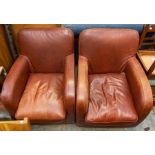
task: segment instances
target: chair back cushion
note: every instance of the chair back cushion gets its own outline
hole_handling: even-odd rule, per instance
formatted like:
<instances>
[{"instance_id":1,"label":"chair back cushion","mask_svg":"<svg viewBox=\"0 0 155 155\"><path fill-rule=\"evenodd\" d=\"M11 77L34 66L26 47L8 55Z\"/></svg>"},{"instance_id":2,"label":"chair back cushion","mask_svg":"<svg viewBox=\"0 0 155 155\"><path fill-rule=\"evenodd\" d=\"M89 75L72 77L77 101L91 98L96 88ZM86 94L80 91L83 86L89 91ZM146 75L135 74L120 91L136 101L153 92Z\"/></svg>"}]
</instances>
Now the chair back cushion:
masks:
<instances>
[{"instance_id":1,"label":"chair back cushion","mask_svg":"<svg viewBox=\"0 0 155 155\"><path fill-rule=\"evenodd\" d=\"M68 55L72 54L74 49L74 39L72 31L66 28L53 28L47 29L43 28L45 29L24 29L19 32L18 37L18 42L19 50L20 54L26 56L29 60L32 66L34 72L41 73L60 73L64 72L65 57Z\"/></svg>"},{"instance_id":2,"label":"chair back cushion","mask_svg":"<svg viewBox=\"0 0 155 155\"><path fill-rule=\"evenodd\" d=\"M84 56L88 59L89 65L89 73L108 73L113 72L111 73L120 72L124 69L125 64L128 60L128 59L136 54L138 47L139 39L139 35L137 31L136 30L126 29L99 28L95 28L93 29L88 29L81 32L79 40L79 51L80 55Z\"/></svg>"}]
</instances>

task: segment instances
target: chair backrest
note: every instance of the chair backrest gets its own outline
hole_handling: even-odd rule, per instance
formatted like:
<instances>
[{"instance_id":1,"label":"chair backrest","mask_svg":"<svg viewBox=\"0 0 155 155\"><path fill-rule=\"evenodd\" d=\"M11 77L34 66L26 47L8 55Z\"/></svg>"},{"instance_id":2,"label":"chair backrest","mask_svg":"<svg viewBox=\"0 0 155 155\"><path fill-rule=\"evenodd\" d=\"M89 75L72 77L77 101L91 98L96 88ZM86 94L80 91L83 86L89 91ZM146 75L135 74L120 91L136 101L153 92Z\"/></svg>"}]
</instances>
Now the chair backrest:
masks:
<instances>
[{"instance_id":1,"label":"chair backrest","mask_svg":"<svg viewBox=\"0 0 155 155\"><path fill-rule=\"evenodd\" d=\"M19 32L17 40L19 48L19 53L27 57L31 63L33 68L34 72L43 73L59 73L64 72L64 65L65 57L68 55L73 53L74 47L74 36L71 30L64 28L53 28L47 29L43 28L45 29L24 29Z\"/></svg>"},{"instance_id":2,"label":"chair backrest","mask_svg":"<svg viewBox=\"0 0 155 155\"><path fill-rule=\"evenodd\" d=\"M127 62L129 58L135 55L138 48L139 39L139 35L137 31L129 29L123 29L99 28L95 28L93 29L88 29L81 32L79 40L79 53L81 56L85 56L88 60L89 64L89 73L104 73L117 72L121 72L124 68L125 63Z\"/></svg>"}]
</instances>

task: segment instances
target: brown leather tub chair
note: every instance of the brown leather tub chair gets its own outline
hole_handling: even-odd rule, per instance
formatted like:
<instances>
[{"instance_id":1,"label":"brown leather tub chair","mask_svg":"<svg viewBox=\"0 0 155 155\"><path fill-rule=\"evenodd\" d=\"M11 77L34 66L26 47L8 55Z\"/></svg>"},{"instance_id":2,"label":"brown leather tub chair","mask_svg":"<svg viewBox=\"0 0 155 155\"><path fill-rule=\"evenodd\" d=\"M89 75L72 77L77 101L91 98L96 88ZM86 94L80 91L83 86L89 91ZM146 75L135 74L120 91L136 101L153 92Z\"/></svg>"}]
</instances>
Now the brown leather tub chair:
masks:
<instances>
[{"instance_id":1,"label":"brown leather tub chair","mask_svg":"<svg viewBox=\"0 0 155 155\"><path fill-rule=\"evenodd\" d=\"M75 114L75 92L74 69L74 36L71 30L63 28L52 28L50 29L24 29L19 32L18 36L19 56L13 65L3 85L1 96L1 101L5 106L12 116L18 119L22 119L27 116L30 120L30 121L35 123L52 122L66 122L70 123L74 122Z\"/></svg>"},{"instance_id":2,"label":"brown leather tub chair","mask_svg":"<svg viewBox=\"0 0 155 155\"><path fill-rule=\"evenodd\" d=\"M78 77L77 91L76 112L76 120L78 125L99 126L133 126L140 122L147 116L151 109L153 105L153 101L151 89L147 78L141 66L136 58L136 52L138 47L139 37L137 31L128 29L108 29L100 28L98 29L91 29L85 30L80 34L79 43Z\"/></svg>"}]
</instances>

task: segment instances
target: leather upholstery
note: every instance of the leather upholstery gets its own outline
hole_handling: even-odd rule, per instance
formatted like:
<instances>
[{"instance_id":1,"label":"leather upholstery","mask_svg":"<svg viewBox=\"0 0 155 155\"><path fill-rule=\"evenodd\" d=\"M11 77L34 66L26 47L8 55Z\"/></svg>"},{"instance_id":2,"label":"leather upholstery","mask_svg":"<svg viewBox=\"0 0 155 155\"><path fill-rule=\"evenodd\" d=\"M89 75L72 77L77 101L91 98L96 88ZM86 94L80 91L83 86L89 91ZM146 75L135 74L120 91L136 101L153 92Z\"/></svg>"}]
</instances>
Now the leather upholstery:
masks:
<instances>
[{"instance_id":1,"label":"leather upholstery","mask_svg":"<svg viewBox=\"0 0 155 155\"><path fill-rule=\"evenodd\" d=\"M133 29L137 31L138 31L138 32L140 35L143 30L143 26L145 25L141 24L63 24L63 28L64 27L71 29L74 33L75 39L75 60L77 64L78 58L78 41L79 35L83 30L93 28L124 28Z\"/></svg>"},{"instance_id":2,"label":"leather upholstery","mask_svg":"<svg viewBox=\"0 0 155 155\"><path fill-rule=\"evenodd\" d=\"M31 74L27 83L26 87L19 103L18 109L16 113L16 119L21 119L25 117L28 117L31 121L31 119L34 121L39 120L52 121L56 121L63 120L65 117L65 111L63 101L63 74L41 74L37 73L35 74Z\"/></svg>"},{"instance_id":3,"label":"leather upholstery","mask_svg":"<svg viewBox=\"0 0 155 155\"><path fill-rule=\"evenodd\" d=\"M134 30L122 29L105 29L100 28L98 29L91 29L85 30L80 34L79 45L79 51L81 56L87 57L87 58L89 62L89 73L93 73L93 74L114 72L115 73L120 72L122 71L127 60L135 54L138 47L139 37L138 32Z\"/></svg>"},{"instance_id":4,"label":"leather upholstery","mask_svg":"<svg viewBox=\"0 0 155 155\"><path fill-rule=\"evenodd\" d=\"M128 63L126 65L125 71L126 75L130 88L133 98L135 105L136 110L139 118L139 121L142 121L148 114L152 108L153 106L153 100L152 91L148 80L144 72L144 71L136 58L137 57L132 57L134 58L129 59Z\"/></svg>"},{"instance_id":5,"label":"leather upholstery","mask_svg":"<svg viewBox=\"0 0 155 155\"><path fill-rule=\"evenodd\" d=\"M19 56L11 68L3 84L1 95L1 99L3 104L4 104L6 108L10 113L13 117L14 116L16 111L18 107L19 102L26 85L30 72L30 67L27 58L23 56Z\"/></svg>"},{"instance_id":6,"label":"leather upholstery","mask_svg":"<svg viewBox=\"0 0 155 155\"><path fill-rule=\"evenodd\" d=\"M19 51L20 54L26 56L30 61L32 65L33 72L42 73L52 73L50 72L57 73L62 73L64 72L65 56L66 56L73 53L74 47L74 43L73 34L70 29L58 28L52 28L52 32L51 29L25 29L21 31L18 35L18 39Z\"/></svg>"},{"instance_id":7,"label":"leather upholstery","mask_svg":"<svg viewBox=\"0 0 155 155\"><path fill-rule=\"evenodd\" d=\"M76 105L76 119L77 123L84 123L84 119L88 108L88 98L89 92L88 75L88 62L87 58L83 57L84 56L79 56L78 69L78 75L77 88Z\"/></svg>"},{"instance_id":8,"label":"leather upholstery","mask_svg":"<svg viewBox=\"0 0 155 155\"><path fill-rule=\"evenodd\" d=\"M72 54L66 57L65 67L64 82L64 103L66 110L68 114L66 120L66 121L71 123L75 122L75 80L74 65L75 61L74 63L74 54Z\"/></svg>"},{"instance_id":9,"label":"leather upholstery","mask_svg":"<svg viewBox=\"0 0 155 155\"><path fill-rule=\"evenodd\" d=\"M135 123L138 119L138 117L135 110L134 105L131 94L130 93L127 81L124 73L117 74L115 73L110 73L108 74L97 74L89 75L89 84L90 88L89 103L88 112L85 119L86 123L101 123L105 124L114 123L123 123L121 122L128 123L132 122Z\"/></svg>"},{"instance_id":10,"label":"leather upholstery","mask_svg":"<svg viewBox=\"0 0 155 155\"><path fill-rule=\"evenodd\" d=\"M1 100L5 106L11 113L11 115L17 119L22 119L27 116L32 122L42 122L46 121L51 122L63 122L72 123L74 120L75 110L75 90L74 67L74 58L73 54L74 46L73 41L74 43L73 35L72 31L64 28L53 28L49 29L24 29L18 33L18 42L20 49L20 55L12 67L4 83L1 96Z\"/></svg>"},{"instance_id":11,"label":"leather upholstery","mask_svg":"<svg viewBox=\"0 0 155 155\"><path fill-rule=\"evenodd\" d=\"M151 89L149 83L145 74L142 68L136 58L136 53L138 46L139 37L137 32L133 30L123 29L109 29L100 28L96 29L91 29L85 30L80 34L79 47L78 75L77 91L76 110L76 119L78 125L101 126L130 126L135 125L141 121L147 116L151 109L153 105L153 101Z\"/></svg>"}]
</instances>

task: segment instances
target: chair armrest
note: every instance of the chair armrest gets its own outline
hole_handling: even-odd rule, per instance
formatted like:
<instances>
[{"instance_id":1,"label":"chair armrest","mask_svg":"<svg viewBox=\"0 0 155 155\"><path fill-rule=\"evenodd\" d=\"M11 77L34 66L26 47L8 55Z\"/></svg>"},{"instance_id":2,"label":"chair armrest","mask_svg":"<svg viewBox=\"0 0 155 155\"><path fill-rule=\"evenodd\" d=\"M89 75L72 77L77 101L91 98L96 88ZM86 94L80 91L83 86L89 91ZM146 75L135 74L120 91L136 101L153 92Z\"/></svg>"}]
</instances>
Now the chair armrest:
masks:
<instances>
[{"instance_id":1,"label":"chair armrest","mask_svg":"<svg viewBox=\"0 0 155 155\"><path fill-rule=\"evenodd\" d=\"M64 84L64 103L66 108L67 114L67 119L66 117L67 123L73 123L75 120L75 70L74 72L75 65L74 58L74 54L71 54L66 57L65 67Z\"/></svg>"},{"instance_id":2,"label":"chair armrest","mask_svg":"<svg viewBox=\"0 0 155 155\"><path fill-rule=\"evenodd\" d=\"M0 97L2 103L10 113L14 118L14 116L16 111L22 94L23 92L29 76L30 70L29 63L26 57L24 56L19 56L16 60L12 67L11 68L3 84L3 85Z\"/></svg>"},{"instance_id":3,"label":"chair armrest","mask_svg":"<svg viewBox=\"0 0 155 155\"><path fill-rule=\"evenodd\" d=\"M85 119L85 115L88 109L88 96L89 92L88 83L88 62L87 58L83 57L84 56L79 56L78 65L78 76L77 89L77 93L76 110L76 119L78 120L76 120L79 125L84 123Z\"/></svg>"},{"instance_id":4,"label":"chair armrest","mask_svg":"<svg viewBox=\"0 0 155 155\"><path fill-rule=\"evenodd\" d=\"M136 58L135 57L131 57L133 58L130 58L126 65L125 70L126 76L129 84L130 90L132 94L135 106L139 119L139 121L142 121L148 114L151 110L153 106L153 98L151 88L148 80L140 64Z\"/></svg>"},{"instance_id":5,"label":"chair armrest","mask_svg":"<svg viewBox=\"0 0 155 155\"><path fill-rule=\"evenodd\" d=\"M11 120L11 117L9 113L2 104L0 101L0 121L3 120Z\"/></svg>"}]
</instances>

